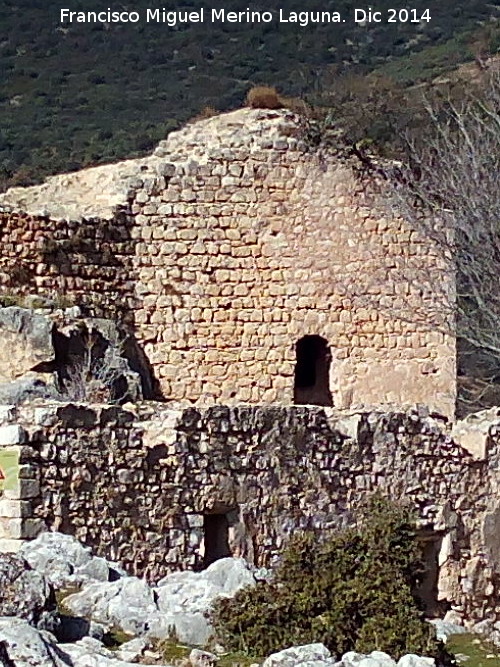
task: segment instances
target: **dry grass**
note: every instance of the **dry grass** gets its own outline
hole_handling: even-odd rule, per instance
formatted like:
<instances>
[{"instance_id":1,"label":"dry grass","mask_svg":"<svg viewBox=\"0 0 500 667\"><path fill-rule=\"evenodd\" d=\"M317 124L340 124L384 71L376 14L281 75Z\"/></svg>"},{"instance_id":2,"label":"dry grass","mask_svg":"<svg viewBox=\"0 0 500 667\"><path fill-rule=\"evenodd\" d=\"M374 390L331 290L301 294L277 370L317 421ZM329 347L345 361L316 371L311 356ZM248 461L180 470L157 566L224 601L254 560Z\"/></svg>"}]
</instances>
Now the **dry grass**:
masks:
<instances>
[{"instance_id":1,"label":"dry grass","mask_svg":"<svg viewBox=\"0 0 500 667\"><path fill-rule=\"evenodd\" d=\"M267 86L255 86L249 90L246 97L246 105L252 108L269 109L278 109L283 108L284 104L282 99L275 88Z\"/></svg>"},{"instance_id":2,"label":"dry grass","mask_svg":"<svg viewBox=\"0 0 500 667\"><path fill-rule=\"evenodd\" d=\"M201 111L187 121L187 124L192 124L196 122L210 118L222 113L210 105L205 105L201 110Z\"/></svg>"}]
</instances>

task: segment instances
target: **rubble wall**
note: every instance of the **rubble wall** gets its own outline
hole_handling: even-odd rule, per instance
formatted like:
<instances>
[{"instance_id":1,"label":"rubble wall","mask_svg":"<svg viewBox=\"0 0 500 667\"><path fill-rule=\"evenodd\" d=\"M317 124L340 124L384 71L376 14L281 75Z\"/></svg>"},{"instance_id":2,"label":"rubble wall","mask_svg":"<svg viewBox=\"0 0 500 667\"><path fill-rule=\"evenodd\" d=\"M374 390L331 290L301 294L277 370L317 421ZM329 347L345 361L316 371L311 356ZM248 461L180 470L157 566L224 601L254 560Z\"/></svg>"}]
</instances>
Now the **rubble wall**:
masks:
<instances>
[{"instance_id":1,"label":"rubble wall","mask_svg":"<svg viewBox=\"0 0 500 667\"><path fill-rule=\"evenodd\" d=\"M35 295L52 300L57 307L81 306L83 311L94 316L116 317L128 322L134 305L133 257L135 253L135 243L131 235L133 220L124 212L116 213L112 221L96 219L84 220L54 220L46 216L0 209L0 244L2 255L0 259L0 297L6 305L24 305L23 297ZM37 301L32 299L30 303L37 307Z\"/></svg>"},{"instance_id":2,"label":"rubble wall","mask_svg":"<svg viewBox=\"0 0 500 667\"><path fill-rule=\"evenodd\" d=\"M409 501L418 513L422 535L431 544L435 568L439 562L438 599L466 619L500 619L498 599L500 504L498 500L499 461L498 424L490 426L485 458L475 459L443 430L443 423L414 411L405 413L337 413L331 409L275 406L190 408L175 411L152 403L132 412L120 408L99 406L50 405L17 409L3 408L0 441L2 451L18 452L19 472L15 487L4 491L0 504L0 548L14 549L43 530L58 530L75 535L99 554L120 562L128 571L156 580L171 570L203 566L220 555L240 555L262 567L271 564L291 535L302 529L315 529L322 535L352 521L352 513L363 498L377 490L393 498Z\"/></svg>"},{"instance_id":3,"label":"rubble wall","mask_svg":"<svg viewBox=\"0 0 500 667\"><path fill-rule=\"evenodd\" d=\"M221 403L317 403L342 408L357 405L426 403L441 413L453 415L455 400L455 342L451 327L454 298L453 271L436 244L402 221L384 213L380 183L359 176L359 163L341 151L317 150L308 141L303 122L291 112L244 109L192 124L161 142L152 156L49 179L42 187L12 189L0 198L4 210L0 234L5 251L0 273L1 290L58 294L97 314L126 314L133 323L166 399L201 405ZM320 336L327 348L315 371L317 383L296 387L297 343L305 336ZM26 282L19 287L23 268Z\"/></svg>"}]
</instances>

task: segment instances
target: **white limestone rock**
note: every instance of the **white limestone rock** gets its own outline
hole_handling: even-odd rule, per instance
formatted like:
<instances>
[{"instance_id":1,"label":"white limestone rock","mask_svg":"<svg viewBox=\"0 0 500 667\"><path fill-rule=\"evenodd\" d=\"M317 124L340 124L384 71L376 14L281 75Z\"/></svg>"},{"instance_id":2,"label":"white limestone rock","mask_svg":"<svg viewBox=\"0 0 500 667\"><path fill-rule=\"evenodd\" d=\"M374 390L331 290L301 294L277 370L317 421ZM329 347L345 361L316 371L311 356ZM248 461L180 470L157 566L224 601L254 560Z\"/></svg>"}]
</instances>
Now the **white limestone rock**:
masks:
<instances>
[{"instance_id":1,"label":"white limestone rock","mask_svg":"<svg viewBox=\"0 0 500 667\"><path fill-rule=\"evenodd\" d=\"M205 651L197 649L193 649L190 653L189 657L189 661L192 667L214 667L217 662L219 658L215 654Z\"/></svg>"},{"instance_id":2,"label":"white limestone rock","mask_svg":"<svg viewBox=\"0 0 500 667\"><path fill-rule=\"evenodd\" d=\"M204 645L212 633L212 628L205 614L210 608L214 600L219 597L233 597L242 587L255 585L256 581L252 567L243 558L223 558L213 563L203 572L180 572L171 574L162 579L154 590L157 597L157 604L162 616L159 622L152 624L148 636L155 638L162 638L168 635L169 627L173 626L180 641L195 645Z\"/></svg>"},{"instance_id":3,"label":"white limestone rock","mask_svg":"<svg viewBox=\"0 0 500 667\"><path fill-rule=\"evenodd\" d=\"M380 651L374 651L365 657L358 663L358 667L396 667L396 661L391 658L387 653Z\"/></svg>"},{"instance_id":4,"label":"white limestone rock","mask_svg":"<svg viewBox=\"0 0 500 667\"><path fill-rule=\"evenodd\" d=\"M352 651L343 655L340 661L335 664L339 667L396 667L396 662L391 656L384 652L380 651L373 651L369 654L363 654ZM409 660L405 663L402 657L397 666L400 667L429 667L429 665L434 665L434 660L430 658L421 657L413 655L408 655L403 657ZM421 660L424 662L413 664L411 660Z\"/></svg>"},{"instance_id":5,"label":"white limestone rock","mask_svg":"<svg viewBox=\"0 0 500 667\"><path fill-rule=\"evenodd\" d=\"M110 565L107 560L101 557L94 556L85 565L75 568L75 576L87 578L94 581L106 582L109 581L110 573Z\"/></svg>"},{"instance_id":6,"label":"white limestone rock","mask_svg":"<svg viewBox=\"0 0 500 667\"><path fill-rule=\"evenodd\" d=\"M262 667L294 667L300 664L306 663L333 664L332 656L328 648L321 643L314 643L305 645L288 648L270 655L263 663Z\"/></svg>"},{"instance_id":7,"label":"white limestone rock","mask_svg":"<svg viewBox=\"0 0 500 667\"><path fill-rule=\"evenodd\" d=\"M148 643L142 638L135 638L122 644L116 652L116 656L122 661L136 663L143 656L145 651L148 647Z\"/></svg>"},{"instance_id":8,"label":"white limestone rock","mask_svg":"<svg viewBox=\"0 0 500 667\"><path fill-rule=\"evenodd\" d=\"M20 553L32 567L46 576L56 588L64 579L73 573L76 568L87 564L92 559L90 548L84 546L74 537L59 533L45 532L32 541L25 543L21 549Z\"/></svg>"},{"instance_id":9,"label":"white limestone rock","mask_svg":"<svg viewBox=\"0 0 500 667\"><path fill-rule=\"evenodd\" d=\"M292 647L271 655L264 662L262 667L376 667L396 667L396 661L391 656L384 652L380 651L374 651L367 655L351 651L343 655L341 659L337 662L326 647L322 644L317 643L300 646ZM424 663L421 665L408 665L405 667L424 667Z\"/></svg>"},{"instance_id":10,"label":"white limestone rock","mask_svg":"<svg viewBox=\"0 0 500 667\"><path fill-rule=\"evenodd\" d=\"M32 569L26 561L18 555L10 554L0 554L0 617L21 618L32 624L45 629L53 630L57 626L56 607L54 592L44 576L40 573Z\"/></svg>"},{"instance_id":11,"label":"white limestone rock","mask_svg":"<svg viewBox=\"0 0 500 667\"><path fill-rule=\"evenodd\" d=\"M143 640L134 640L123 645L119 651L115 652L105 648L103 644L98 640L87 637L75 643L60 645L61 650L70 658L72 667L136 667L137 663L137 658L141 656L143 652L133 651L123 651L124 647L141 641Z\"/></svg>"},{"instance_id":12,"label":"white limestone rock","mask_svg":"<svg viewBox=\"0 0 500 667\"><path fill-rule=\"evenodd\" d=\"M137 650L133 656L131 651L125 652L123 644L121 653L106 649L102 643L96 639L86 637L74 643L58 644L53 635L47 632L37 630L24 619L0 617L0 664L12 664L25 667L136 667ZM131 660L123 659L125 655L131 656ZM130 645L134 643L141 640L133 640Z\"/></svg>"},{"instance_id":13,"label":"white limestone rock","mask_svg":"<svg viewBox=\"0 0 500 667\"><path fill-rule=\"evenodd\" d=\"M210 584L218 588L222 596L233 597L242 587L255 585L256 581L254 568L246 561L242 558L237 558L230 557L217 560L213 563L205 570L198 574Z\"/></svg>"},{"instance_id":14,"label":"white limestone rock","mask_svg":"<svg viewBox=\"0 0 500 667\"><path fill-rule=\"evenodd\" d=\"M467 632L467 629L461 625L444 619L433 619L429 621L434 627L436 634L436 639L440 641L446 642L449 636L456 634L462 634Z\"/></svg>"},{"instance_id":15,"label":"white limestone rock","mask_svg":"<svg viewBox=\"0 0 500 667\"><path fill-rule=\"evenodd\" d=\"M13 664L28 667L71 667L72 663L68 656L64 654L56 644L55 638L48 632L40 631L33 627L25 620L18 618L0 617L0 645L3 644L6 656Z\"/></svg>"},{"instance_id":16,"label":"white limestone rock","mask_svg":"<svg viewBox=\"0 0 500 667\"><path fill-rule=\"evenodd\" d=\"M358 667L361 661L368 657L364 654L351 651L344 654L338 664L344 667Z\"/></svg>"},{"instance_id":17,"label":"white limestone rock","mask_svg":"<svg viewBox=\"0 0 500 667\"><path fill-rule=\"evenodd\" d=\"M206 614L214 600L221 596L230 597L243 587L256 584L251 567L241 558L226 558L215 562L203 572L181 572L170 575L163 579L155 589L151 589L146 582L135 577L126 577L117 581L85 585L81 591L65 598L65 605L73 614L91 619L108 627L115 626L126 632L152 639L164 639L169 635L173 626L180 641L197 646L205 645L213 631Z\"/></svg>"},{"instance_id":18,"label":"white limestone rock","mask_svg":"<svg viewBox=\"0 0 500 667\"><path fill-rule=\"evenodd\" d=\"M65 605L73 614L89 618L108 627L117 627L132 635L145 635L152 623L159 624L161 617L156 605L153 592L146 582L136 577L126 577L114 582L88 584L78 593L69 596L64 599Z\"/></svg>"},{"instance_id":19,"label":"white limestone rock","mask_svg":"<svg viewBox=\"0 0 500 667\"><path fill-rule=\"evenodd\" d=\"M424 657L412 654L407 654L409 655L402 656L398 662L396 667L435 667L435 659L428 657Z\"/></svg>"},{"instance_id":20,"label":"white limestone rock","mask_svg":"<svg viewBox=\"0 0 500 667\"><path fill-rule=\"evenodd\" d=\"M60 647L71 660L71 664L75 667L128 667L134 663L127 661L121 659L111 651L105 648L101 642L90 637L86 637L73 644L64 644Z\"/></svg>"},{"instance_id":21,"label":"white limestone rock","mask_svg":"<svg viewBox=\"0 0 500 667\"><path fill-rule=\"evenodd\" d=\"M149 629L146 635L148 639L165 639L171 634L172 628L175 628L175 633L180 642L190 645L195 645L202 646L206 644L213 633L213 629L205 615L204 612L188 612L178 611L174 613L163 613L158 617L151 621Z\"/></svg>"},{"instance_id":22,"label":"white limestone rock","mask_svg":"<svg viewBox=\"0 0 500 667\"><path fill-rule=\"evenodd\" d=\"M0 426L0 446L14 445L23 444L26 438L26 433L22 427L16 424L10 424L6 425Z\"/></svg>"},{"instance_id":23,"label":"white limestone rock","mask_svg":"<svg viewBox=\"0 0 500 667\"><path fill-rule=\"evenodd\" d=\"M57 589L90 581L109 581L110 566L106 560L99 557L93 557L90 548L82 545L75 537L55 532L44 532L34 540L25 543L21 548L20 553L34 569L43 574L52 585Z\"/></svg>"}]
</instances>

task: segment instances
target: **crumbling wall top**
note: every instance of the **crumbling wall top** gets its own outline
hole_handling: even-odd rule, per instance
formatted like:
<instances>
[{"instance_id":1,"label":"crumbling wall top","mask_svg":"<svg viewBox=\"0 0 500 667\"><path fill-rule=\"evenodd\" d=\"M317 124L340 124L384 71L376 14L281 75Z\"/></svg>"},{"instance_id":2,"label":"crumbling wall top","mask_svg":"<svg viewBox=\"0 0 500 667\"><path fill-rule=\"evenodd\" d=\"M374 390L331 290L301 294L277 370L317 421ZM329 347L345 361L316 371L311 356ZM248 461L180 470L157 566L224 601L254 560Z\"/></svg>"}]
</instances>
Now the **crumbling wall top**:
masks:
<instances>
[{"instance_id":1,"label":"crumbling wall top","mask_svg":"<svg viewBox=\"0 0 500 667\"><path fill-rule=\"evenodd\" d=\"M297 132L298 116L286 110L271 111L245 108L190 124L178 131L172 133L158 145L152 155L49 177L43 184L30 187L13 187L0 196L0 208L46 217L56 220L111 219L118 207L126 206L135 191L144 186L144 180L164 175L166 162L183 162L194 160L202 163L213 157L230 157L221 151L244 147L249 151L262 148L287 148L274 143Z\"/></svg>"}]
</instances>

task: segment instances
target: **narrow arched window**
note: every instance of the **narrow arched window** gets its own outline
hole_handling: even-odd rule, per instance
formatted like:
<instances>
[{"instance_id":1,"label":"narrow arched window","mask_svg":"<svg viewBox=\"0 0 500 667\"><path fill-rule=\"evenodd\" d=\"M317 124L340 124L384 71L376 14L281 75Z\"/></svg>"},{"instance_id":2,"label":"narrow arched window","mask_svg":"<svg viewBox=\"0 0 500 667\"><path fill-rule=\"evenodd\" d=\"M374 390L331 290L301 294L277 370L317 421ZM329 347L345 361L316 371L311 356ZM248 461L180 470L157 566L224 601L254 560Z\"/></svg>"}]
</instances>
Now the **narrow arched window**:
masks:
<instances>
[{"instance_id":1,"label":"narrow arched window","mask_svg":"<svg viewBox=\"0 0 500 667\"><path fill-rule=\"evenodd\" d=\"M333 405L329 384L329 374L331 362L331 355L327 340L317 335L306 335L296 343L296 361L295 372L294 403L327 406Z\"/></svg>"}]
</instances>

